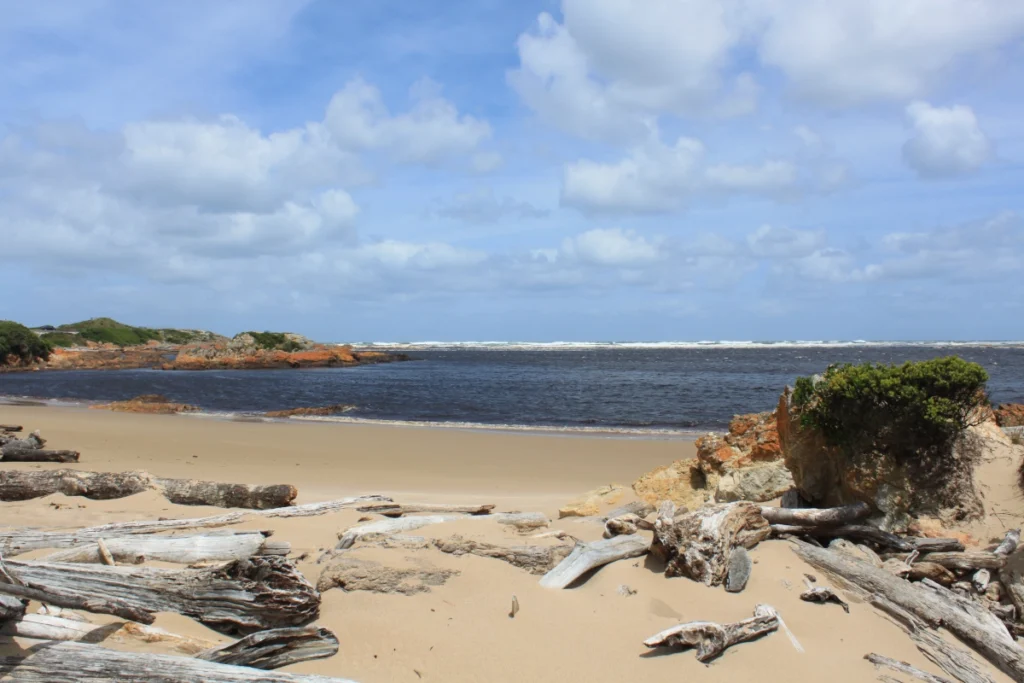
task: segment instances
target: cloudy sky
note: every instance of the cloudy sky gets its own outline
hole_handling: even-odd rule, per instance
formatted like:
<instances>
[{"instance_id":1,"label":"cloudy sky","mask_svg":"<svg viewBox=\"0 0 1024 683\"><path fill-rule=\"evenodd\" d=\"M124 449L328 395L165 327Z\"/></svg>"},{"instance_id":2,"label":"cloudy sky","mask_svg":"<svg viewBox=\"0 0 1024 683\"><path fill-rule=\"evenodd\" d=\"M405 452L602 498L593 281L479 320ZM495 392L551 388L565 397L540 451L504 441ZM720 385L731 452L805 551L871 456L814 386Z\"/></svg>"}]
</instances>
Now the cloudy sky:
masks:
<instances>
[{"instance_id":1,"label":"cloudy sky","mask_svg":"<svg viewBox=\"0 0 1024 683\"><path fill-rule=\"evenodd\" d=\"M286 329L335 340L1024 339L1024 2L1004 0L322 0L45 0L0 0L0 285L4 292L0 316L38 325L107 314L140 325L205 327L228 334L245 329Z\"/></svg>"}]
</instances>

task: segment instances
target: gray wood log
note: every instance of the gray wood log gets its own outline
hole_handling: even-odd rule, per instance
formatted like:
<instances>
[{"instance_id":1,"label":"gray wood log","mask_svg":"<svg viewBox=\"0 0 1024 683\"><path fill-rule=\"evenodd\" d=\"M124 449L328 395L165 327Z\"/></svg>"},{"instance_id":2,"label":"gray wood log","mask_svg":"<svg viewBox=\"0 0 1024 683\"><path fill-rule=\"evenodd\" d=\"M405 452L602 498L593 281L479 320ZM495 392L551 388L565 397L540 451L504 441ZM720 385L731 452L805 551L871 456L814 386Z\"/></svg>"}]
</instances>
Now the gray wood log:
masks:
<instances>
[{"instance_id":1,"label":"gray wood log","mask_svg":"<svg viewBox=\"0 0 1024 683\"><path fill-rule=\"evenodd\" d=\"M49 462L64 463L79 462L80 452L69 450L54 450L21 448L5 446L0 453L0 461L7 462Z\"/></svg>"},{"instance_id":2,"label":"gray wood log","mask_svg":"<svg viewBox=\"0 0 1024 683\"><path fill-rule=\"evenodd\" d=\"M8 570L24 583L79 600L103 598L122 601L139 611L180 613L223 633L247 633L258 630L307 624L319 615L320 595L290 561L278 557L254 557L211 568L173 570L142 567L111 567L96 565L21 562L7 561ZM52 602L60 606L97 611L88 607ZM9 587L0 585L0 591L8 591ZM135 621L142 620L117 614Z\"/></svg>"},{"instance_id":3,"label":"gray wood log","mask_svg":"<svg viewBox=\"0 0 1024 683\"><path fill-rule=\"evenodd\" d=\"M779 621L773 610L771 614L758 615L735 623L723 624L706 621L697 621L680 624L658 633L644 641L644 645L650 648L664 647L697 648L696 659L701 662L707 662L719 656L729 647L736 644L753 640L778 629Z\"/></svg>"},{"instance_id":4,"label":"gray wood log","mask_svg":"<svg viewBox=\"0 0 1024 683\"><path fill-rule=\"evenodd\" d=\"M801 535L820 538L843 538L869 542L884 547L904 552L911 552L916 548L909 540L869 525L848 525L812 527L806 527L784 524L773 524L771 528L773 533L778 536L785 535Z\"/></svg>"},{"instance_id":5,"label":"gray wood log","mask_svg":"<svg viewBox=\"0 0 1024 683\"><path fill-rule=\"evenodd\" d=\"M185 681L208 683L354 683L346 679L269 671L210 662L194 658L146 653L123 652L76 642L46 643L25 650L17 655L0 657L0 678L15 683L110 683L114 681L130 681L134 683L181 683Z\"/></svg>"},{"instance_id":6,"label":"gray wood log","mask_svg":"<svg viewBox=\"0 0 1024 683\"><path fill-rule=\"evenodd\" d=\"M75 593L63 589L40 585L20 578L25 585L0 583L0 594L36 601L55 606L115 616L145 624L152 624L155 619L152 611L116 598L94 595Z\"/></svg>"},{"instance_id":7,"label":"gray wood log","mask_svg":"<svg viewBox=\"0 0 1024 683\"><path fill-rule=\"evenodd\" d=\"M966 611L961 604L950 597L950 591L943 593L920 584L911 584L888 572L842 554L796 542L793 549L805 561L823 571L830 573L870 594L877 594L928 623L941 623L944 627L1002 671L1015 680L1024 680L1024 651L1010 639L1004 627L1000 623L998 628L972 611Z\"/></svg>"},{"instance_id":8,"label":"gray wood log","mask_svg":"<svg viewBox=\"0 0 1024 683\"><path fill-rule=\"evenodd\" d=\"M749 554L745 548L739 547L733 549L730 555L728 568L728 572L725 583L725 588L727 592L741 592L746 586L752 571L752 561Z\"/></svg>"},{"instance_id":9,"label":"gray wood log","mask_svg":"<svg viewBox=\"0 0 1024 683\"><path fill-rule=\"evenodd\" d=\"M365 505L357 508L358 512L379 514L388 517L399 517L410 514L423 513L446 514L486 515L491 513L496 506L492 504L476 505L419 504L377 503L379 504Z\"/></svg>"},{"instance_id":10,"label":"gray wood log","mask_svg":"<svg viewBox=\"0 0 1024 683\"><path fill-rule=\"evenodd\" d=\"M870 653L864 657L877 667L886 667L903 674L908 675L928 683L955 683L947 678L934 675L916 668L907 663L874 653Z\"/></svg>"},{"instance_id":11,"label":"gray wood log","mask_svg":"<svg viewBox=\"0 0 1024 683\"><path fill-rule=\"evenodd\" d=\"M1021 571L1012 565L1009 565L1000 571L1000 580L1017 612L1018 615L1024 615L1024 577L1022 577Z\"/></svg>"},{"instance_id":12,"label":"gray wood log","mask_svg":"<svg viewBox=\"0 0 1024 683\"><path fill-rule=\"evenodd\" d=\"M19 432L24 428L20 425L0 425L0 431L7 432Z\"/></svg>"},{"instance_id":13,"label":"gray wood log","mask_svg":"<svg viewBox=\"0 0 1024 683\"><path fill-rule=\"evenodd\" d=\"M643 501L633 501L624 505L609 511L600 516L601 520L605 522L614 518L629 514L634 514L641 518L644 518L656 510L653 506Z\"/></svg>"},{"instance_id":14,"label":"gray wood log","mask_svg":"<svg viewBox=\"0 0 1024 683\"><path fill-rule=\"evenodd\" d=\"M770 524L783 524L803 526L833 526L847 524L867 516L871 513L871 507L862 501L854 504L832 508L794 508L772 507L765 506L761 508L762 515Z\"/></svg>"},{"instance_id":15,"label":"gray wood log","mask_svg":"<svg viewBox=\"0 0 1024 683\"><path fill-rule=\"evenodd\" d=\"M655 524L655 535L660 554L666 559L666 576L685 576L710 586L719 585L726 579L732 550L737 547L752 548L771 534L771 529L762 516L760 506L746 501L711 505L673 517L669 522L661 513Z\"/></svg>"},{"instance_id":16,"label":"gray wood log","mask_svg":"<svg viewBox=\"0 0 1024 683\"><path fill-rule=\"evenodd\" d=\"M923 554L918 557L919 561L937 564L952 569L964 571L982 569L998 570L1005 566L1007 561L1005 556L993 552L979 551L966 551L964 552L932 552Z\"/></svg>"},{"instance_id":17,"label":"gray wood log","mask_svg":"<svg viewBox=\"0 0 1024 683\"><path fill-rule=\"evenodd\" d=\"M615 537L591 543L578 543L566 558L541 578L540 585L546 588L563 589L567 587L589 571L618 560L641 556L650 551L651 541L638 534Z\"/></svg>"},{"instance_id":18,"label":"gray wood log","mask_svg":"<svg viewBox=\"0 0 1024 683\"><path fill-rule=\"evenodd\" d=\"M494 514L470 516L458 514L444 514L403 517L381 520L348 528L338 534L339 541L334 548L338 550L348 549L358 540L365 537L388 536L437 524L459 520L492 521L501 524L514 526L519 529L534 529L548 524L548 518L542 513L496 513Z\"/></svg>"},{"instance_id":19,"label":"gray wood log","mask_svg":"<svg viewBox=\"0 0 1024 683\"><path fill-rule=\"evenodd\" d=\"M145 472L99 473L65 469L61 470L0 470L0 501L22 501L59 493L69 496L81 496L97 500L118 499L150 490L158 490L169 500L177 504L264 509L290 506L298 491L291 485L262 486L211 482L191 480L157 478Z\"/></svg>"},{"instance_id":20,"label":"gray wood log","mask_svg":"<svg viewBox=\"0 0 1024 683\"><path fill-rule=\"evenodd\" d=\"M562 561L573 551L573 545L565 544L548 546L530 545L505 546L475 541L457 535L446 539L436 539L432 541L434 547L443 552L458 556L469 554L501 560L534 574L545 574Z\"/></svg>"},{"instance_id":21,"label":"gray wood log","mask_svg":"<svg viewBox=\"0 0 1024 683\"><path fill-rule=\"evenodd\" d=\"M290 551L290 543L268 540L269 533L256 531L239 533L175 536L141 536L109 537L104 540L56 552L41 559L47 562L98 563L111 564L101 560L98 543L103 542L114 560L124 563L137 564L139 558L181 564L192 564L200 562L224 562L248 558L257 555L287 555Z\"/></svg>"},{"instance_id":22,"label":"gray wood log","mask_svg":"<svg viewBox=\"0 0 1024 683\"><path fill-rule=\"evenodd\" d=\"M965 550L963 543L957 539L949 538L932 538L910 537L904 537L904 540L909 543L912 547L920 552L961 552Z\"/></svg>"},{"instance_id":23,"label":"gray wood log","mask_svg":"<svg viewBox=\"0 0 1024 683\"><path fill-rule=\"evenodd\" d=\"M831 588L818 586L819 587L811 587L800 595L800 599L807 602L818 603L822 604L827 603L832 603L840 605L846 613L850 613L849 604L843 600Z\"/></svg>"},{"instance_id":24,"label":"gray wood log","mask_svg":"<svg viewBox=\"0 0 1024 683\"><path fill-rule=\"evenodd\" d=\"M1021 529L1017 528L1007 532L1002 542L997 546L993 552L998 555L1009 556L1015 552L1020 542Z\"/></svg>"},{"instance_id":25,"label":"gray wood log","mask_svg":"<svg viewBox=\"0 0 1024 683\"><path fill-rule=\"evenodd\" d=\"M332 501L275 509L231 512L211 517L113 523L81 529L58 531L43 531L32 529L0 529L0 555L14 556L31 551L46 548L71 548L87 542L121 536L150 534L189 529L214 528L237 524L253 518L288 518L314 516L331 513L371 501L386 500L381 496L373 495L348 498Z\"/></svg>"},{"instance_id":26,"label":"gray wood log","mask_svg":"<svg viewBox=\"0 0 1024 683\"><path fill-rule=\"evenodd\" d=\"M38 640L61 641L72 641L92 643L132 642L138 644L165 643L181 654L194 655L216 647L217 643L205 639L181 636L156 627L143 625L133 622L117 622L106 624L96 624L86 621L47 614L28 614L17 620L0 624L0 635Z\"/></svg>"},{"instance_id":27,"label":"gray wood log","mask_svg":"<svg viewBox=\"0 0 1024 683\"><path fill-rule=\"evenodd\" d=\"M20 599L10 595L0 594L0 624L8 620L16 620L25 614L26 608L26 603Z\"/></svg>"},{"instance_id":28,"label":"gray wood log","mask_svg":"<svg viewBox=\"0 0 1024 683\"><path fill-rule=\"evenodd\" d=\"M327 629L313 626L265 630L251 634L233 643L208 650L196 655L197 659L229 665L250 667L263 670L273 670L302 662L332 657L339 651L339 642L334 633Z\"/></svg>"}]
</instances>

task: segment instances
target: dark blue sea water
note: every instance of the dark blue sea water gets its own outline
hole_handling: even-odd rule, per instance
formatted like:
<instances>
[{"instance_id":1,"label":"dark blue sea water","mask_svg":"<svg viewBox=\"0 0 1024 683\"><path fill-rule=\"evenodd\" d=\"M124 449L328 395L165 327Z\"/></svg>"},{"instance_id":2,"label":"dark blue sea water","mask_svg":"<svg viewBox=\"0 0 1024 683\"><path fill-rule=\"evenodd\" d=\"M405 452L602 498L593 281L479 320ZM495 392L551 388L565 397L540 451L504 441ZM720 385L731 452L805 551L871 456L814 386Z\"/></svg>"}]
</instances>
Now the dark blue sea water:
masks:
<instances>
[{"instance_id":1,"label":"dark blue sea water","mask_svg":"<svg viewBox=\"0 0 1024 683\"><path fill-rule=\"evenodd\" d=\"M723 429L733 414L772 409L782 389L798 376L816 373L837 362L900 362L956 354L983 365L990 373L989 391L995 402L1024 402L1024 345L742 345L720 344L711 346L652 346L464 347L403 349L417 361L343 369L177 372L149 370L48 372L0 375L0 395L89 401L126 399L141 394L156 393L218 413L242 413L341 403L359 406L339 419L456 423L527 428L594 429L626 432L686 432Z\"/></svg>"}]
</instances>

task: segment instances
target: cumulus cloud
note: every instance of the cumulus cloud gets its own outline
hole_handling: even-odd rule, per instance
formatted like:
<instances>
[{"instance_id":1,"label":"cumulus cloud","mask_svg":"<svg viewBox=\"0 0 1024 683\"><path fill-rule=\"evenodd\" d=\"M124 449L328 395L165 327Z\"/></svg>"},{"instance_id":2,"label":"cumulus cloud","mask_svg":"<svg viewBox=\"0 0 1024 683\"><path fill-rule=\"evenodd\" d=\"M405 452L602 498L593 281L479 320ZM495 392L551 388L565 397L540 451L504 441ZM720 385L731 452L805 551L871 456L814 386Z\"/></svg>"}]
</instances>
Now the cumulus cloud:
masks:
<instances>
[{"instance_id":1,"label":"cumulus cloud","mask_svg":"<svg viewBox=\"0 0 1024 683\"><path fill-rule=\"evenodd\" d=\"M506 219L529 220L543 218L550 214L548 210L538 208L527 202L508 197L498 197L492 188L488 187L469 192L457 194L451 202L439 208L436 212L438 216L480 225L494 224Z\"/></svg>"},{"instance_id":2,"label":"cumulus cloud","mask_svg":"<svg viewBox=\"0 0 1024 683\"><path fill-rule=\"evenodd\" d=\"M562 253L568 257L586 263L608 266L625 267L642 265L652 263L661 257L658 244L650 241L632 231L625 231L618 228L590 230L565 240L562 246Z\"/></svg>"},{"instance_id":3,"label":"cumulus cloud","mask_svg":"<svg viewBox=\"0 0 1024 683\"><path fill-rule=\"evenodd\" d=\"M806 231L768 225L763 225L747 236L746 241L753 255L757 257L780 258L795 258L809 256L824 246L825 240L824 231Z\"/></svg>"},{"instance_id":4,"label":"cumulus cloud","mask_svg":"<svg viewBox=\"0 0 1024 683\"><path fill-rule=\"evenodd\" d=\"M911 104L905 110L912 129L912 135L902 148L905 162L921 176L927 178L941 178L965 174L977 170L988 161L991 155L991 145L979 125L973 110L968 106L935 107L926 102L917 101Z\"/></svg>"},{"instance_id":5,"label":"cumulus cloud","mask_svg":"<svg viewBox=\"0 0 1024 683\"><path fill-rule=\"evenodd\" d=\"M581 160L567 165L564 170L562 203L589 211L628 212L665 212L679 209L696 193L747 194L777 196L797 189L797 169L790 161L772 160L753 165L731 164L705 164L706 150L701 141L681 136L673 146L664 145L660 140L651 140L645 145L633 149L627 157L617 162L609 163Z\"/></svg>"}]
</instances>

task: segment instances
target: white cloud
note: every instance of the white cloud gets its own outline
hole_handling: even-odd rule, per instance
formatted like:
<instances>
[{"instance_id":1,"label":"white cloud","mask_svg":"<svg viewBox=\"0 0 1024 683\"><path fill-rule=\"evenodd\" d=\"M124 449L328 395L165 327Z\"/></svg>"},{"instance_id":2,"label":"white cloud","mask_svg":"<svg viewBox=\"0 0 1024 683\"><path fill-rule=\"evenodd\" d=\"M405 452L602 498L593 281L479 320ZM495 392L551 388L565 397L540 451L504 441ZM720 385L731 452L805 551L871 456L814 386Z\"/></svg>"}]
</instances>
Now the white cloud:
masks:
<instances>
[{"instance_id":1,"label":"white cloud","mask_svg":"<svg viewBox=\"0 0 1024 683\"><path fill-rule=\"evenodd\" d=\"M609 229L594 229L564 240L562 247L562 253L569 258L586 263L604 266L627 267L648 264L658 260L661 256L658 245L631 231L627 231L617 228Z\"/></svg>"},{"instance_id":2,"label":"white cloud","mask_svg":"<svg viewBox=\"0 0 1024 683\"><path fill-rule=\"evenodd\" d=\"M754 256L770 258L796 258L809 256L825 245L825 234L820 231L805 231L768 225L763 225L754 232L747 236L747 243Z\"/></svg>"},{"instance_id":3,"label":"white cloud","mask_svg":"<svg viewBox=\"0 0 1024 683\"><path fill-rule=\"evenodd\" d=\"M507 197L498 197L492 188L481 188L474 191L457 194L451 202L435 211L438 216L459 220L478 225L495 224L507 218L516 218L521 220L538 219L549 215L549 211L540 209L527 202Z\"/></svg>"},{"instance_id":4,"label":"white cloud","mask_svg":"<svg viewBox=\"0 0 1024 683\"><path fill-rule=\"evenodd\" d=\"M937 178L959 175L977 170L988 161L991 155L991 144L980 128L973 110L968 106L935 107L926 102L919 101L909 105L906 110L912 129L912 136L903 147L904 161L922 177Z\"/></svg>"},{"instance_id":5,"label":"white cloud","mask_svg":"<svg viewBox=\"0 0 1024 683\"><path fill-rule=\"evenodd\" d=\"M562 195L562 203L590 211L631 212L665 212L679 209L694 195L701 192L730 194L741 193L775 196L795 190L797 185L797 170L790 161L773 160L754 165L721 164L705 165L705 146L698 140L681 136L671 148L655 139L642 146L634 148L626 158L614 163L603 163L582 159L565 167Z\"/></svg>"}]
</instances>

